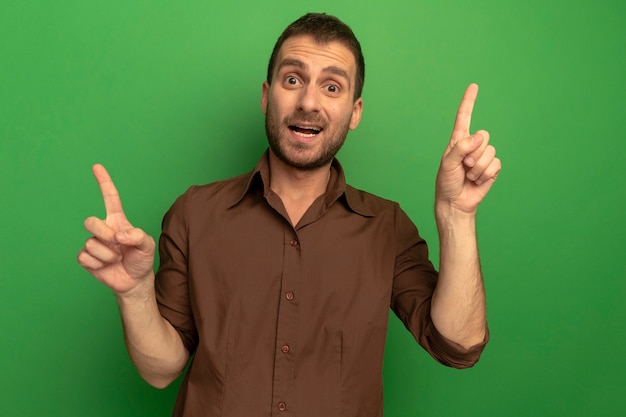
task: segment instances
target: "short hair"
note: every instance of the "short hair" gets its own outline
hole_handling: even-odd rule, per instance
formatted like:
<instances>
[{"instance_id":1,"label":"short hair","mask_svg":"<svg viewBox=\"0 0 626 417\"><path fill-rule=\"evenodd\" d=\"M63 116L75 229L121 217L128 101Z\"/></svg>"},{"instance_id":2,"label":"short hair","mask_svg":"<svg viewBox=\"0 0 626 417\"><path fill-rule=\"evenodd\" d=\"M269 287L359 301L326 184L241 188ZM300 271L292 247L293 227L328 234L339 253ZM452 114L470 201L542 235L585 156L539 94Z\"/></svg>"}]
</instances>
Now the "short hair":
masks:
<instances>
[{"instance_id":1,"label":"short hair","mask_svg":"<svg viewBox=\"0 0 626 417\"><path fill-rule=\"evenodd\" d=\"M337 41L343 44L353 53L356 64L356 77L354 99L355 100L361 97L365 75L365 63L360 44L350 27L334 16L323 13L308 13L292 23L285 29L276 42L269 61L267 75L267 82L271 84L277 56L280 49L283 44L288 38L296 36L307 35L312 36L319 44L326 44L333 41Z\"/></svg>"}]
</instances>

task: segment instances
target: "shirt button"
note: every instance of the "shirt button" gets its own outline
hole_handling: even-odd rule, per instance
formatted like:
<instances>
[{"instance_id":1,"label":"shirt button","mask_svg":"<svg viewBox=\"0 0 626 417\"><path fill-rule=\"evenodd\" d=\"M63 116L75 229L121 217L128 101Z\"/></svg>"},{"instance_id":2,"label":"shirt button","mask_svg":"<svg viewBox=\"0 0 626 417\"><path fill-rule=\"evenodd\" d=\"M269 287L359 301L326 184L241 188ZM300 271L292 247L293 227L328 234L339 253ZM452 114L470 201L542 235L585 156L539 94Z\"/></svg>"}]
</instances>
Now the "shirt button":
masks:
<instances>
[{"instance_id":1,"label":"shirt button","mask_svg":"<svg viewBox=\"0 0 626 417\"><path fill-rule=\"evenodd\" d=\"M285 295L285 297L286 299L291 301L292 300L296 297L295 296L293 292L287 292Z\"/></svg>"},{"instance_id":2,"label":"shirt button","mask_svg":"<svg viewBox=\"0 0 626 417\"><path fill-rule=\"evenodd\" d=\"M289 242L291 246L295 246L294 247L298 245L298 241L294 239L293 239Z\"/></svg>"},{"instance_id":3,"label":"shirt button","mask_svg":"<svg viewBox=\"0 0 626 417\"><path fill-rule=\"evenodd\" d=\"M284 402L279 402L277 406L278 406L278 410L283 411L285 411L287 407L286 403Z\"/></svg>"},{"instance_id":4,"label":"shirt button","mask_svg":"<svg viewBox=\"0 0 626 417\"><path fill-rule=\"evenodd\" d=\"M287 345L283 345L281 348L282 353L284 353L285 354L290 352L290 347Z\"/></svg>"}]
</instances>

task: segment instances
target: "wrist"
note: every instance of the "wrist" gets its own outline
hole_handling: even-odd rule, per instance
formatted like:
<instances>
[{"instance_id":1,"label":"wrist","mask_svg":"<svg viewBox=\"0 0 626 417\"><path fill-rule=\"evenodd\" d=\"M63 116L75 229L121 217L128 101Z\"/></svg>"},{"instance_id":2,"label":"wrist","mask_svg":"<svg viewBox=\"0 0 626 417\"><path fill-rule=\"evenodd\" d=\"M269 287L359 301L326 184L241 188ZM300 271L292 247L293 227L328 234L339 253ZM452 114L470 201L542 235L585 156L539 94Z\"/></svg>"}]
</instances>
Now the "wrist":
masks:
<instances>
[{"instance_id":1,"label":"wrist","mask_svg":"<svg viewBox=\"0 0 626 417\"><path fill-rule=\"evenodd\" d=\"M459 225L458 226L466 225L475 226L476 210L468 211L458 208L452 203L445 201L441 202L435 201L435 216L438 227Z\"/></svg>"},{"instance_id":2,"label":"wrist","mask_svg":"<svg viewBox=\"0 0 626 417\"><path fill-rule=\"evenodd\" d=\"M132 288L123 292L116 292L115 294L120 306L150 301L156 299L154 280L154 274L151 275L141 280Z\"/></svg>"}]
</instances>

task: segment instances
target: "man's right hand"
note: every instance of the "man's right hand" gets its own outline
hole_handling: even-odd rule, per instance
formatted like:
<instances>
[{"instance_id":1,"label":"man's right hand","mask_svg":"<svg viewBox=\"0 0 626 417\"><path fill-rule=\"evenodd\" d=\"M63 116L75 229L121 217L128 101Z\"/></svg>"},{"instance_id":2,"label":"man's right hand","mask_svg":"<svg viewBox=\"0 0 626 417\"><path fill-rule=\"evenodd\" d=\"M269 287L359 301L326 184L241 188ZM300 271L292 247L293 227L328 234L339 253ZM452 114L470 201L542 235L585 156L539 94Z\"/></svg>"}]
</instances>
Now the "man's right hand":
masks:
<instances>
[{"instance_id":1,"label":"man's right hand","mask_svg":"<svg viewBox=\"0 0 626 417\"><path fill-rule=\"evenodd\" d=\"M155 243L153 238L140 229L133 227L125 215L118 192L107 171L101 164L93 165L93 172L98 183L103 197L107 217L103 220L96 217L88 217L84 223L85 229L92 234L78 254L78 263L97 279L112 289L118 296L131 295L153 286L154 273L153 269L154 261Z\"/></svg>"}]
</instances>

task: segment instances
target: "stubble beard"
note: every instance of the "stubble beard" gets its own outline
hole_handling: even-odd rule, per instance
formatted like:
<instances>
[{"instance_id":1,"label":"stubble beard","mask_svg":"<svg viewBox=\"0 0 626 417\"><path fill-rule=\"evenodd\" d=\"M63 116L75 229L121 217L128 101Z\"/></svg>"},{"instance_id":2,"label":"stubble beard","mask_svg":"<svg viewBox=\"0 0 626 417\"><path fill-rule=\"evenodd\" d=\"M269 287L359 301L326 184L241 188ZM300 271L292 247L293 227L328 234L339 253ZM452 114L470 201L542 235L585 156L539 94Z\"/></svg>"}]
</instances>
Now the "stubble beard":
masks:
<instances>
[{"instance_id":1,"label":"stubble beard","mask_svg":"<svg viewBox=\"0 0 626 417\"><path fill-rule=\"evenodd\" d=\"M334 131L328 128L327 124L324 120L320 120L319 116L298 112L286 117L283 121L278 121L269 106L265 119L265 128L268 141L271 150L281 161L294 168L305 171L315 170L324 166L330 163L343 145L349 131L349 120L337 127ZM309 155L310 149L310 144L293 142L286 138L281 138L281 127L298 124L297 123L306 122L324 126L324 130L321 132L325 137L320 149L316 154Z\"/></svg>"}]
</instances>

